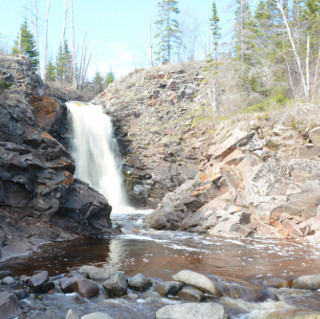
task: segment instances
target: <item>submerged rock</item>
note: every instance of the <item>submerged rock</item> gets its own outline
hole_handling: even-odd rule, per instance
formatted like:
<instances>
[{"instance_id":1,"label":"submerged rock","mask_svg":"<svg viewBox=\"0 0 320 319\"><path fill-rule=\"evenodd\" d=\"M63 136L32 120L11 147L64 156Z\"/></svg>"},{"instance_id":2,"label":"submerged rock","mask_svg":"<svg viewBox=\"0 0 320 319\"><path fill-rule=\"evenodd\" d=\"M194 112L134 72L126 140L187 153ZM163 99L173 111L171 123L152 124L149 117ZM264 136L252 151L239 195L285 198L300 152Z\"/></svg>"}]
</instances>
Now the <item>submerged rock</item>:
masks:
<instances>
[{"instance_id":1,"label":"submerged rock","mask_svg":"<svg viewBox=\"0 0 320 319\"><path fill-rule=\"evenodd\" d=\"M220 290L219 289L210 279L203 275L193 271L185 270L183 270L173 276L173 279L177 281L182 282L183 284L192 286L202 291L210 294L214 296L220 296L221 294Z\"/></svg>"},{"instance_id":2,"label":"submerged rock","mask_svg":"<svg viewBox=\"0 0 320 319\"><path fill-rule=\"evenodd\" d=\"M292 284L292 288L299 289L313 290L317 290L320 289L320 275L304 275L306 276L301 276L295 279Z\"/></svg>"},{"instance_id":3,"label":"submerged rock","mask_svg":"<svg viewBox=\"0 0 320 319\"><path fill-rule=\"evenodd\" d=\"M227 319L228 315L227 314L222 306L216 303L183 303L185 304L169 305L164 307L157 311L156 316L157 319Z\"/></svg>"}]
</instances>

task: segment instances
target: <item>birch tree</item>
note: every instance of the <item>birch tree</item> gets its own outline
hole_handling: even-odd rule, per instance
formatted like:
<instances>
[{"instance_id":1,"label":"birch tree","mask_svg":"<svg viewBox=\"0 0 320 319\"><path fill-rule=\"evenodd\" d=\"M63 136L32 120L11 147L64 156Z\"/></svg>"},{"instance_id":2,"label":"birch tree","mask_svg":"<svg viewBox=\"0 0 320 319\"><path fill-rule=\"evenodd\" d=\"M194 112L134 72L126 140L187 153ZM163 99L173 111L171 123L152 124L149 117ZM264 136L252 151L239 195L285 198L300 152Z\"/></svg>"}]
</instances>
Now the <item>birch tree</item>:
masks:
<instances>
[{"instance_id":1,"label":"birch tree","mask_svg":"<svg viewBox=\"0 0 320 319\"><path fill-rule=\"evenodd\" d=\"M45 24L45 37L44 54L44 66L43 70L44 70L43 78L46 79L46 75L48 63L48 24L49 14L50 4L50 0L48 0L47 5L46 21Z\"/></svg>"}]
</instances>

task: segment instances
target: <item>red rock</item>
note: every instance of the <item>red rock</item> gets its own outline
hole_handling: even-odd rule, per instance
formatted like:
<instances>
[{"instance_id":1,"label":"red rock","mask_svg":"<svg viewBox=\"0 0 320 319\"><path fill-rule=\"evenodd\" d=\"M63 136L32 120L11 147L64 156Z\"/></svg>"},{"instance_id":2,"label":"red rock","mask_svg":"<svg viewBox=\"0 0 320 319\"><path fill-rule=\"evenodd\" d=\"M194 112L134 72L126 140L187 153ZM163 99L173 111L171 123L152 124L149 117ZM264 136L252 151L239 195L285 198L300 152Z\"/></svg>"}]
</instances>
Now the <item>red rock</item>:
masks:
<instances>
[{"instance_id":1,"label":"red rock","mask_svg":"<svg viewBox=\"0 0 320 319\"><path fill-rule=\"evenodd\" d=\"M83 298L91 298L96 296L99 292L99 287L97 283L91 280L84 278L78 278L74 283L73 287L73 291L79 293L79 295Z\"/></svg>"}]
</instances>

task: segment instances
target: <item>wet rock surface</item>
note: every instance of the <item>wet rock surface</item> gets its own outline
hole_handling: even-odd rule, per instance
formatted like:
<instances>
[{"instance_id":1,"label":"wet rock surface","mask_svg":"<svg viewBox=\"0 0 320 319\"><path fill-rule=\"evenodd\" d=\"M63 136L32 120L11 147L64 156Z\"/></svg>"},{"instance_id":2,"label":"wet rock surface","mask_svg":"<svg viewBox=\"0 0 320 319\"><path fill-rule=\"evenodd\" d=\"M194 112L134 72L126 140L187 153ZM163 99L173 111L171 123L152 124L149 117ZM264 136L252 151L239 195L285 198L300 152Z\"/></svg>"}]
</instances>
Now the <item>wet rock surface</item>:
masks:
<instances>
[{"instance_id":1,"label":"wet rock surface","mask_svg":"<svg viewBox=\"0 0 320 319\"><path fill-rule=\"evenodd\" d=\"M0 56L0 79L12 84L11 88L1 93L0 100L0 245L0 260L32 251L40 244L50 241L66 240L81 236L108 234L111 226L110 217L111 208L106 199L83 182L74 179L75 163L67 149L67 119L64 101L54 97L49 89L33 71L27 58L20 56L14 58Z\"/></svg>"},{"instance_id":2,"label":"wet rock surface","mask_svg":"<svg viewBox=\"0 0 320 319\"><path fill-rule=\"evenodd\" d=\"M156 313L156 318L159 319L227 319L228 317L224 309L221 305L214 303L199 304L197 303L184 303L186 304L173 305L169 305L162 308Z\"/></svg>"},{"instance_id":3,"label":"wet rock surface","mask_svg":"<svg viewBox=\"0 0 320 319\"><path fill-rule=\"evenodd\" d=\"M15 294L7 292L1 292L0 295L0 310L1 318L4 319L10 319L14 318L18 316L22 313L22 311L20 307L20 303L18 299Z\"/></svg>"}]
</instances>

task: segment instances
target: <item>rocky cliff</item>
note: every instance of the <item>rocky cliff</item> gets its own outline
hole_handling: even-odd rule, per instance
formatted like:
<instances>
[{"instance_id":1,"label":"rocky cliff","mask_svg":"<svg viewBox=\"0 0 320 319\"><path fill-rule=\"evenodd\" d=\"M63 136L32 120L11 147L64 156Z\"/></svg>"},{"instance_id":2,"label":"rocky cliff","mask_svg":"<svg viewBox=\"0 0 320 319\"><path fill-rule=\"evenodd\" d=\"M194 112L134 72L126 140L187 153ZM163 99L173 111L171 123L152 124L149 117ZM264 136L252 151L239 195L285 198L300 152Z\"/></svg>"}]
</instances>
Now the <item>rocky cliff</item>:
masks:
<instances>
[{"instance_id":1,"label":"rocky cliff","mask_svg":"<svg viewBox=\"0 0 320 319\"><path fill-rule=\"evenodd\" d=\"M134 204L150 207L156 207L160 200L164 197L166 193L172 191L186 181L196 176L201 154L206 150L207 136L211 126L211 121L197 125L206 111L201 105L200 83L204 78L201 70L204 66L198 63L185 65L173 65L145 70L137 70L125 77L112 83L104 92L94 99L93 103L104 105L107 113L112 116L114 125L123 156L124 162L123 169L129 195Z\"/></svg>"},{"instance_id":2,"label":"rocky cliff","mask_svg":"<svg viewBox=\"0 0 320 319\"><path fill-rule=\"evenodd\" d=\"M111 224L110 217L111 208L106 199L82 181L73 178L75 167L74 161L65 147L57 139L63 143L67 141L67 118L63 100L55 96L47 86L43 84L39 76L33 72L29 60L23 56L13 57L0 56L0 82L11 87L0 92L0 260L16 254L26 253L28 249L33 249L39 244L47 241L71 239L80 236L88 236L109 233Z\"/></svg>"},{"instance_id":3,"label":"rocky cliff","mask_svg":"<svg viewBox=\"0 0 320 319\"><path fill-rule=\"evenodd\" d=\"M141 203L146 198L147 205L156 206L156 210L146 219L150 226L159 229L176 229L206 233L217 236L246 237L258 236L306 239L317 242L320 232L320 180L319 105L298 105L294 108L281 110L273 114L232 116L219 124L219 118L213 114L208 93L210 72L201 64L156 67L148 70L138 70L112 84L109 88L96 98L95 102L105 105L106 111L113 117L124 156L124 171L132 198Z\"/></svg>"}]
</instances>

